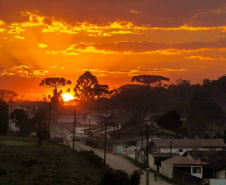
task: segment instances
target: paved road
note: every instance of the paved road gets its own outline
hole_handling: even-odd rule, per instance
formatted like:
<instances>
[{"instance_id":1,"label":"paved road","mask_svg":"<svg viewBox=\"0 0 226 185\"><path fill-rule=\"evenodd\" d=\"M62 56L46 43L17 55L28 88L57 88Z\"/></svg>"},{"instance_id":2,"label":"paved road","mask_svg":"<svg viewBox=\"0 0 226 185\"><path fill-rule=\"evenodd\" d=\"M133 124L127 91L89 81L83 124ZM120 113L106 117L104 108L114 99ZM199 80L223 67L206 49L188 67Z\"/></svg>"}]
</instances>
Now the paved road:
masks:
<instances>
[{"instance_id":1,"label":"paved road","mask_svg":"<svg viewBox=\"0 0 226 185\"><path fill-rule=\"evenodd\" d=\"M127 160L121 155L116 155L111 153L107 153L106 158L106 163L111 167L114 169L123 170L130 174L135 170L136 170L140 169ZM88 150L92 150L98 155L103 158L104 158L104 154L103 150L99 149L93 148L84 144L80 142L76 142L75 144L75 148L78 149ZM152 173L150 173L149 177L150 175L149 185L170 185L169 183L160 178L159 177L157 181L158 182L154 181L154 174ZM146 172L143 172L145 173L141 176L141 180L140 185L146 185ZM70 142L69 144L71 148L72 146L72 142Z\"/></svg>"}]
</instances>

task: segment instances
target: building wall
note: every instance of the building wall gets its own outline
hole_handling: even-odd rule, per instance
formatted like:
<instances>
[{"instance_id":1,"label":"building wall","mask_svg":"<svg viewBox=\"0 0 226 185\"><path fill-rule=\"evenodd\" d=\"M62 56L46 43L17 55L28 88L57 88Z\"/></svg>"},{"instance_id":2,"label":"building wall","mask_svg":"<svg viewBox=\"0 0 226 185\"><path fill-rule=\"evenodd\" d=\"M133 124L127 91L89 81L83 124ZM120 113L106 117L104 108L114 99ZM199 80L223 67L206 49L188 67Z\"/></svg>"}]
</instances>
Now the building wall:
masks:
<instances>
[{"instance_id":1,"label":"building wall","mask_svg":"<svg viewBox=\"0 0 226 185\"><path fill-rule=\"evenodd\" d=\"M210 179L209 181L209 185L225 185L226 183L226 179Z\"/></svg>"},{"instance_id":2,"label":"building wall","mask_svg":"<svg viewBox=\"0 0 226 185\"><path fill-rule=\"evenodd\" d=\"M10 131L19 132L19 127L17 127L15 122L12 122L10 119L9 122L9 129Z\"/></svg>"},{"instance_id":3,"label":"building wall","mask_svg":"<svg viewBox=\"0 0 226 185\"><path fill-rule=\"evenodd\" d=\"M156 165L154 164L155 160L154 162L154 158L150 153L149 155L149 166L152 170L156 170Z\"/></svg>"},{"instance_id":4,"label":"building wall","mask_svg":"<svg viewBox=\"0 0 226 185\"><path fill-rule=\"evenodd\" d=\"M226 168L223 169L218 171L217 170L216 177L217 178L222 179L226 179Z\"/></svg>"},{"instance_id":5,"label":"building wall","mask_svg":"<svg viewBox=\"0 0 226 185\"><path fill-rule=\"evenodd\" d=\"M197 178L202 178L203 176L203 170L202 166L192 166L191 169L191 175L194 176L199 177ZM197 167L201 169L200 173L195 173L194 174L193 169Z\"/></svg>"},{"instance_id":6,"label":"building wall","mask_svg":"<svg viewBox=\"0 0 226 185\"><path fill-rule=\"evenodd\" d=\"M173 164L172 163L164 162L164 160L161 164L161 174L164 176L168 177L170 179L174 178L173 177Z\"/></svg>"},{"instance_id":7,"label":"building wall","mask_svg":"<svg viewBox=\"0 0 226 185\"><path fill-rule=\"evenodd\" d=\"M132 146L133 147L123 148L122 150L122 154L134 159L135 159L135 151L136 147Z\"/></svg>"},{"instance_id":8,"label":"building wall","mask_svg":"<svg viewBox=\"0 0 226 185\"><path fill-rule=\"evenodd\" d=\"M184 152L189 151L220 151L223 149L221 148L172 148L172 153L177 153L181 155L185 154L184 153ZM160 148L160 153L170 153L170 148ZM154 150L153 150L154 152L156 151Z\"/></svg>"},{"instance_id":9,"label":"building wall","mask_svg":"<svg viewBox=\"0 0 226 185\"><path fill-rule=\"evenodd\" d=\"M172 153L177 153L181 155L185 152L189 150L192 150L192 148L172 148ZM170 148L160 148L160 153L170 153Z\"/></svg>"}]
</instances>

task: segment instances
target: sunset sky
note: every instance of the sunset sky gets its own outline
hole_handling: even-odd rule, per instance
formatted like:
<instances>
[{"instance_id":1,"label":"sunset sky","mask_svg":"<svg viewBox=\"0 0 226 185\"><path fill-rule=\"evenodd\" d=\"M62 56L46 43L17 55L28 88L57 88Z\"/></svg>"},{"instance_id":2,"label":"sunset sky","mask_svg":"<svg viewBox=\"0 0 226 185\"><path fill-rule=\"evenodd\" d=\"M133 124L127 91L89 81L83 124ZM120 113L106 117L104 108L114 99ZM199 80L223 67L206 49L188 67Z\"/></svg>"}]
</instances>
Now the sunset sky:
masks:
<instances>
[{"instance_id":1,"label":"sunset sky","mask_svg":"<svg viewBox=\"0 0 226 185\"><path fill-rule=\"evenodd\" d=\"M111 88L130 83L132 76L141 74L162 75L170 78L170 83L175 83L176 79L181 78L189 80L193 83L201 83L204 78L215 79L226 74L226 0L221 0L0 0L0 88L15 90L18 94L23 95L26 100L42 99L43 94L49 95L53 89L46 89L38 86L42 79L49 77L63 77L72 81L72 89L78 77L88 70L98 77L99 83L108 84Z\"/></svg>"}]
</instances>

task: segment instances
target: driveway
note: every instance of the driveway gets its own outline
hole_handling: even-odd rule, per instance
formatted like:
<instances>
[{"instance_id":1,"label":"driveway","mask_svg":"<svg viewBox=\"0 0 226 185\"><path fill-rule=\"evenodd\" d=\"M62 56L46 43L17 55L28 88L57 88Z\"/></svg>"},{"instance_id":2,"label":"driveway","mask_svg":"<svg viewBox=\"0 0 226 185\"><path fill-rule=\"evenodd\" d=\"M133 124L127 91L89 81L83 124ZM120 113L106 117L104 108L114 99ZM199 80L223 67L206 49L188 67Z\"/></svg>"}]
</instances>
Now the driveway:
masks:
<instances>
[{"instance_id":1,"label":"driveway","mask_svg":"<svg viewBox=\"0 0 226 185\"><path fill-rule=\"evenodd\" d=\"M114 169L127 171L126 172L129 174L133 173L134 170L139 170L139 168L134 165L129 161L126 159L121 155L116 155L111 153L107 153L106 156L106 162L108 165ZM93 148L84 144L85 143L77 142L75 144L75 148L78 150L82 150L80 149L87 150L92 150L98 155L103 158L104 158L104 153L102 149L99 149ZM150 173L149 177L149 185L170 185L170 184L159 177L158 178L157 182L155 181L154 180L154 174L152 173ZM144 172L144 173L141 177L140 185L146 185L146 172ZM71 143L70 141L69 146L72 147L72 142Z\"/></svg>"}]
</instances>

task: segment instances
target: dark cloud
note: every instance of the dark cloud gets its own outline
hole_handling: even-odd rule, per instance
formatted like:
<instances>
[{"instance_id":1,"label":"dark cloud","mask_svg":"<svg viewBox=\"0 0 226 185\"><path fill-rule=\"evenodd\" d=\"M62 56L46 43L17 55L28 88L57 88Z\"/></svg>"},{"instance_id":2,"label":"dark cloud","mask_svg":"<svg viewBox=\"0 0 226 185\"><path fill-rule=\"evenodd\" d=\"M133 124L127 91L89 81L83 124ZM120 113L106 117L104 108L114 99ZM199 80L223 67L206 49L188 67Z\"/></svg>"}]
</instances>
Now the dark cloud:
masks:
<instances>
[{"instance_id":1,"label":"dark cloud","mask_svg":"<svg viewBox=\"0 0 226 185\"><path fill-rule=\"evenodd\" d=\"M200 24L205 26L220 25L226 25L226 19L223 19L223 15L217 15L213 13L205 14L198 14L204 12L215 12L219 9L225 6L225 0L138 0L111 0L106 1L100 0L69 0L65 1L61 0L19 0L0 0L0 19L8 22L23 21L27 18L19 15L21 11L31 11L38 10L42 14L48 16L53 16L64 19L68 22L72 22L79 21L79 22L86 21L93 23L105 23L109 21L113 22L117 20L130 21L134 22L136 24L149 24L153 26L159 26L163 27L172 26L180 26L186 23L191 23ZM138 12L137 14L131 13L131 10Z\"/></svg>"}]
</instances>

